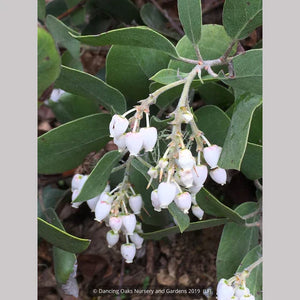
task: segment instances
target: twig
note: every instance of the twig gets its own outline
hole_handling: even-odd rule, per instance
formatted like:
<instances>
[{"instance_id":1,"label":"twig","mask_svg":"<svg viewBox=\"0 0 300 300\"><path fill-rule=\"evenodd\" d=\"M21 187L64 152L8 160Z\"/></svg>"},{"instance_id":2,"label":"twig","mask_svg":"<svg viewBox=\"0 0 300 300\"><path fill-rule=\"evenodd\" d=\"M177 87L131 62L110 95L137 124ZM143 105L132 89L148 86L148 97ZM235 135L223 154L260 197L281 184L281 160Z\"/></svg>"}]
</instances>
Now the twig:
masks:
<instances>
[{"instance_id":1,"label":"twig","mask_svg":"<svg viewBox=\"0 0 300 300\"><path fill-rule=\"evenodd\" d=\"M255 180L254 183L254 184L258 190L259 189L261 192L263 190L263 186L260 184L259 180Z\"/></svg>"},{"instance_id":2,"label":"twig","mask_svg":"<svg viewBox=\"0 0 300 300\"><path fill-rule=\"evenodd\" d=\"M231 51L235 44L236 44L237 40L233 40L225 52L221 57L221 59L220 57L221 61L226 61L226 60L228 57Z\"/></svg>"},{"instance_id":3,"label":"twig","mask_svg":"<svg viewBox=\"0 0 300 300\"><path fill-rule=\"evenodd\" d=\"M164 16L169 22L170 24L181 36L185 34L184 33L182 29L178 26L168 14L167 11L162 8L156 1L157 0L150 0L153 4Z\"/></svg>"},{"instance_id":4,"label":"twig","mask_svg":"<svg viewBox=\"0 0 300 300\"><path fill-rule=\"evenodd\" d=\"M58 16L57 19L61 20L62 19L68 16L74 12L75 11L83 7L83 6L87 1L88 0L83 0L81 1L76 5L75 6L70 8L65 12Z\"/></svg>"}]
</instances>

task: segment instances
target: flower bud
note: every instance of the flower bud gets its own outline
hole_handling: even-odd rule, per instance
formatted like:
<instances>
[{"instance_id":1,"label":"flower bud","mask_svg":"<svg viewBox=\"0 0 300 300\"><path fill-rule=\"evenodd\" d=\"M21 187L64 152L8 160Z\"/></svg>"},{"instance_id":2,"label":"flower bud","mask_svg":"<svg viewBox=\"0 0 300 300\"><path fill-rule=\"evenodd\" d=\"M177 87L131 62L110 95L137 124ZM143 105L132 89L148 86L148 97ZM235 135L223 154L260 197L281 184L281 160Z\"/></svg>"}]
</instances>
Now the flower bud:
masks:
<instances>
[{"instance_id":1,"label":"flower bud","mask_svg":"<svg viewBox=\"0 0 300 300\"><path fill-rule=\"evenodd\" d=\"M130 153L130 155L135 156L139 153L142 148L143 144L143 138L140 132L130 132L126 134L125 139L126 144L127 148Z\"/></svg>"},{"instance_id":2,"label":"flower bud","mask_svg":"<svg viewBox=\"0 0 300 300\"><path fill-rule=\"evenodd\" d=\"M133 195L129 197L129 205L132 210L134 213L135 214L140 214L141 212L142 205L143 203L142 198L140 194L136 194L138 195Z\"/></svg>"},{"instance_id":3,"label":"flower bud","mask_svg":"<svg viewBox=\"0 0 300 300\"><path fill-rule=\"evenodd\" d=\"M123 215L122 218L122 223L126 232L126 234L131 235L133 234L136 224L136 218L134 214L129 214L127 215Z\"/></svg>"},{"instance_id":4,"label":"flower bud","mask_svg":"<svg viewBox=\"0 0 300 300\"><path fill-rule=\"evenodd\" d=\"M132 263L133 261L133 259L136 253L136 248L134 244L132 243L121 244L121 252L122 256L125 260L126 263Z\"/></svg>"},{"instance_id":5,"label":"flower bud","mask_svg":"<svg viewBox=\"0 0 300 300\"><path fill-rule=\"evenodd\" d=\"M203 186L203 185L206 180L208 173L207 166L205 165L198 165L197 167L196 165L194 169L193 167L192 173L193 177L193 181L194 185L199 186Z\"/></svg>"},{"instance_id":6,"label":"flower bud","mask_svg":"<svg viewBox=\"0 0 300 300\"><path fill-rule=\"evenodd\" d=\"M155 179L156 178L158 177L158 171L155 167L151 167L147 172L147 173L150 177Z\"/></svg>"},{"instance_id":7,"label":"flower bud","mask_svg":"<svg viewBox=\"0 0 300 300\"><path fill-rule=\"evenodd\" d=\"M226 184L227 175L225 170L221 168L220 169L219 167L209 172L210 175L213 180L217 183L222 185Z\"/></svg>"},{"instance_id":8,"label":"flower bud","mask_svg":"<svg viewBox=\"0 0 300 300\"><path fill-rule=\"evenodd\" d=\"M124 117L120 115L114 115L109 125L110 135L112 137L116 137L116 138L122 135L126 130L129 124L129 121Z\"/></svg>"},{"instance_id":9,"label":"flower bud","mask_svg":"<svg viewBox=\"0 0 300 300\"><path fill-rule=\"evenodd\" d=\"M206 147L203 149L203 153L205 161L206 161L211 168L216 168L217 166L218 161L220 157L222 149L222 147L215 145L211 145L213 146Z\"/></svg>"},{"instance_id":10,"label":"flower bud","mask_svg":"<svg viewBox=\"0 0 300 300\"><path fill-rule=\"evenodd\" d=\"M158 163L159 168L163 169L167 167L168 163L168 160L165 158L161 158Z\"/></svg>"},{"instance_id":11,"label":"flower bud","mask_svg":"<svg viewBox=\"0 0 300 300\"><path fill-rule=\"evenodd\" d=\"M249 294L245 295L244 295L239 298L239 300L255 300L255 297L253 295Z\"/></svg>"},{"instance_id":12,"label":"flower bud","mask_svg":"<svg viewBox=\"0 0 300 300\"><path fill-rule=\"evenodd\" d=\"M158 197L158 195L157 188L155 191L154 189L151 193L151 199L152 205L154 208L154 210L159 212L161 211L160 204Z\"/></svg>"},{"instance_id":13,"label":"flower bud","mask_svg":"<svg viewBox=\"0 0 300 300\"><path fill-rule=\"evenodd\" d=\"M160 204L160 208L167 208L169 204L173 201L176 195L176 185L173 183L165 182L161 182L158 187L157 191L158 195L158 199Z\"/></svg>"},{"instance_id":14,"label":"flower bud","mask_svg":"<svg viewBox=\"0 0 300 300\"><path fill-rule=\"evenodd\" d=\"M99 200L100 195L97 196L93 198L88 200L87 199L87 203L92 212L96 211L95 210L96 205Z\"/></svg>"},{"instance_id":15,"label":"flower bud","mask_svg":"<svg viewBox=\"0 0 300 300\"><path fill-rule=\"evenodd\" d=\"M144 240L138 233L134 232L133 235L130 235L130 239L135 245L136 249L140 249L142 246Z\"/></svg>"},{"instance_id":16,"label":"flower bud","mask_svg":"<svg viewBox=\"0 0 300 300\"><path fill-rule=\"evenodd\" d=\"M185 193L178 194L175 198L175 203L179 209L183 211L183 213L188 214L189 210L191 206L191 195L187 192L183 192Z\"/></svg>"},{"instance_id":17,"label":"flower bud","mask_svg":"<svg viewBox=\"0 0 300 300\"><path fill-rule=\"evenodd\" d=\"M217 287L217 299L220 300L227 300L234 296L234 291L233 287L227 284L225 279L221 279L218 284Z\"/></svg>"},{"instance_id":18,"label":"flower bud","mask_svg":"<svg viewBox=\"0 0 300 300\"><path fill-rule=\"evenodd\" d=\"M143 225L139 222L136 223L135 231L138 233L143 233L142 226Z\"/></svg>"},{"instance_id":19,"label":"flower bud","mask_svg":"<svg viewBox=\"0 0 300 300\"><path fill-rule=\"evenodd\" d=\"M106 217L107 217L110 212L111 208L111 204L105 201L101 201L99 200L96 205L95 210L95 220L99 222L100 222Z\"/></svg>"},{"instance_id":20,"label":"flower bud","mask_svg":"<svg viewBox=\"0 0 300 300\"><path fill-rule=\"evenodd\" d=\"M106 235L106 239L108 243L108 247L110 248L114 246L119 240L119 235L118 233L114 233L111 229L110 231L108 231Z\"/></svg>"},{"instance_id":21,"label":"flower bud","mask_svg":"<svg viewBox=\"0 0 300 300\"><path fill-rule=\"evenodd\" d=\"M157 139L157 129L154 127L147 127L145 128L141 128L140 131L143 141L143 148L144 148L146 152L152 151L154 146L155 146Z\"/></svg>"},{"instance_id":22,"label":"flower bud","mask_svg":"<svg viewBox=\"0 0 300 300\"><path fill-rule=\"evenodd\" d=\"M125 134L124 134L120 135L120 136L116 138L115 136L114 139L114 145L115 143L118 147L118 150L121 152L126 149L126 147Z\"/></svg>"},{"instance_id":23,"label":"flower bud","mask_svg":"<svg viewBox=\"0 0 300 300\"><path fill-rule=\"evenodd\" d=\"M178 157L178 158L177 162L180 167L185 170L188 169L188 170L192 169L195 164L195 160L193 156L192 155L191 151L187 149L181 149L183 150L179 150Z\"/></svg>"},{"instance_id":24,"label":"flower bud","mask_svg":"<svg viewBox=\"0 0 300 300\"><path fill-rule=\"evenodd\" d=\"M193 215L197 217L200 220L202 220L204 213L204 211L197 205L193 205L192 207L192 211Z\"/></svg>"},{"instance_id":25,"label":"flower bud","mask_svg":"<svg viewBox=\"0 0 300 300\"><path fill-rule=\"evenodd\" d=\"M113 231L115 233L119 233L117 232L121 229L122 223L122 218L118 216L111 216L109 219L109 225Z\"/></svg>"},{"instance_id":26,"label":"flower bud","mask_svg":"<svg viewBox=\"0 0 300 300\"><path fill-rule=\"evenodd\" d=\"M187 188L192 187L193 183L193 175L191 170L183 170L183 169L179 171L178 174L179 175L181 184Z\"/></svg>"},{"instance_id":27,"label":"flower bud","mask_svg":"<svg viewBox=\"0 0 300 300\"><path fill-rule=\"evenodd\" d=\"M249 295L250 293L249 289L246 287L245 288L241 286L240 287L239 286L235 292L235 296L239 298L240 297L244 296L245 295Z\"/></svg>"},{"instance_id":28,"label":"flower bud","mask_svg":"<svg viewBox=\"0 0 300 300\"><path fill-rule=\"evenodd\" d=\"M80 190L86 181L88 177L87 175L77 174L75 174L72 179L71 186L71 190L73 191L77 189Z\"/></svg>"}]
</instances>

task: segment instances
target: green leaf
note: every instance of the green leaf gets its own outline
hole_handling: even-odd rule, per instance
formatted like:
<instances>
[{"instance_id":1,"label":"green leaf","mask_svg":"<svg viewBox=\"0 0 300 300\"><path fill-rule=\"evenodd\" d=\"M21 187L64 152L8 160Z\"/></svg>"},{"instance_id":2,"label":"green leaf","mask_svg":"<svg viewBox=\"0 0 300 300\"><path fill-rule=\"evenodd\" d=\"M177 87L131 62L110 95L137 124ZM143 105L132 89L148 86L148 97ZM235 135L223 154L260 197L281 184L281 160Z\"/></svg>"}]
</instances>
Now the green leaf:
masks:
<instances>
[{"instance_id":1,"label":"green leaf","mask_svg":"<svg viewBox=\"0 0 300 300\"><path fill-rule=\"evenodd\" d=\"M214 82L208 82L202 85L199 85L198 90L201 97L205 102L205 104L210 105L215 105L221 108L222 109L227 109L234 101L234 96L228 89L221 85Z\"/></svg>"},{"instance_id":2,"label":"green leaf","mask_svg":"<svg viewBox=\"0 0 300 300\"><path fill-rule=\"evenodd\" d=\"M61 73L55 84L55 88L60 88L70 93L80 96L96 100L99 104L104 106L108 111L122 113L126 110L126 102L124 96L117 90L98 78L87 73L63 66L62 67Z\"/></svg>"},{"instance_id":3,"label":"green leaf","mask_svg":"<svg viewBox=\"0 0 300 300\"><path fill-rule=\"evenodd\" d=\"M160 51L145 48L128 46L114 45L110 49L106 59L106 82L120 91L126 97L128 105L131 106L135 105L138 100L146 98L149 94L149 87L150 83L149 78L159 70L166 67L169 61L169 57Z\"/></svg>"},{"instance_id":4,"label":"green leaf","mask_svg":"<svg viewBox=\"0 0 300 300\"><path fill-rule=\"evenodd\" d=\"M76 38L81 42L92 46L115 45L124 45L128 46L148 48L164 52L173 57L179 57L176 50L172 43L160 34L145 26L138 26L136 27L130 27L112 30L105 33L99 35L77 36Z\"/></svg>"},{"instance_id":5,"label":"green leaf","mask_svg":"<svg viewBox=\"0 0 300 300\"><path fill-rule=\"evenodd\" d=\"M196 200L198 204L207 214L218 217L226 217L238 224L244 224L245 220L235 211L231 209L222 203L207 190L203 188L197 193L196 198Z\"/></svg>"},{"instance_id":6,"label":"green leaf","mask_svg":"<svg viewBox=\"0 0 300 300\"><path fill-rule=\"evenodd\" d=\"M202 58L205 60L217 59L223 55L233 40L227 35L223 26L219 25L211 24L203 25L202 28L201 40L198 44L201 54ZM181 57L184 57L197 60L197 57L193 45L186 35L180 39L176 46L176 50ZM168 67L169 68L177 70L178 68L182 72L190 72L194 66L191 64L173 60L171 60ZM234 47L231 54L235 53L236 47ZM213 69L218 70L218 68L213 67Z\"/></svg>"},{"instance_id":7,"label":"green leaf","mask_svg":"<svg viewBox=\"0 0 300 300\"><path fill-rule=\"evenodd\" d=\"M245 255L253 248L258 245L259 233L258 227L246 227L246 226L233 223L229 223L225 225L221 238L218 250L216 263L217 265L217 277L219 281L222 277L227 279L233 276ZM253 202L246 202L237 207L235 210L238 214L244 216L249 214L255 211L258 207L257 203ZM248 222L252 222L257 221L258 216L248 219Z\"/></svg>"},{"instance_id":8,"label":"green leaf","mask_svg":"<svg viewBox=\"0 0 300 300\"><path fill-rule=\"evenodd\" d=\"M143 223L148 224L154 226L165 226L170 224L171 220L170 216L167 210L163 210L159 212L154 211L151 201L151 194L152 190L157 188L157 184L156 180L152 181L151 188L147 189L146 188L148 184L150 177L147 173L148 168L139 161L137 159L133 159L131 165L129 174L130 182L134 185L134 190L142 196L144 209L142 209L141 214L141 219Z\"/></svg>"},{"instance_id":9,"label":"green leaf","mask_svg":"<svg viewBox=\"0 0 300 300\"><path fill-rule=\"evenodd\" d=\"M254 295L256 300L262 300L262 262L261 264L252 270L249 277L246 280L246 284L250 291L252 295ZM258 245L247 253L236 272L242 272L242 271L253 263L257 261L262 255L262 246Z\"/></svg>"},{"instance_id":10,"label":"green leaf","mask_svg":"<svg viewBox=\"0 0 300 300\"><path fill-rule=\"evenodd\" d=\"M247 37L251 32L262 24L262 0L249 0L245 1L235 0L226 0L223 9L223 24L228 35L234 39L243 39Z\"/></svg>"},{"instance_id":11,"label":"green leaf","mask_svg":"<svg viewBox=\"0 0 300 300\"><path fill-rule=\"evenodd\" d=\"M226 84L234 88L241 89L245 91L257 94L262 95L262 49L257 49L255 50L250 50L246 52L234 57L232 60L235 75L234 78L227 78L221 77L221 80Z\"/></svg>"},{"instance_id":12,"label":"green leaf","mask_svg":"<svg viewBox=\"0 0 300 300\"><path fill-rule=\"evenodd\" d=\"M155 116L152 116L150 120L150 126L156 127L158 131L162 130L169 126L169 123L174 120L174 117L169 118L164 120L161 120Z\"/></svg>"},{"instance_id":13,"label":"green leaf","mask_svg":"<svg viewBox=\"0 0 300 300\"><path fill-rule=\"evenodd\" d=\"M68 8L64 0L54 0L49 2L48 2L46 6L46 15L53 15L57 17L68 10ZM64 23L66 19L69 19L69 17L62 19L64 20Z\"/></svg>"},{"instance_id":14,"label":"green leaf","mask_svg":"<svg viewBox=\"0 0 300 300\"><path fill-rule=\"evenodd\" d=\"M168 207L168 210L175 220L178 225L179 229L181 233L187 229L190 223L190 219L188 215L183 213L177 206L173 201Z\"/></svg>"},{"instance_id":15,"label":"green leaf","mask_svg":"<svg viewBox=\"0 0 300 300\"><path fill-rule=\"evenodd\" d=\"M178 8L179 18L184 30L185 34L194 45L198 44L200 40L201 36L202 23L202 19L201 0L178 0L177 4Z\"/></svg>"},{"instance_id":16,"label":"green leaf","mask_svg":"<svg viewBox=\"0 0 300 300\"><path fill-rule=\"evenodd\" d=\"M196 123L199 129L204 132L204 134L211 143L221 146L223 145L230 123L230 119L221 109L216 106L211 105L207 105L198 109L194 112L196 119Z\"/></svg>"},{"instance_id":17,"label":"green leaf","mask_svg":"<svg viewBox=\"0 0 300 300\"><path fill-rule=\"evenodd\" d=\"M46 10L45 5L45 0L38 0L38 19L42 21L46 20L45 19Z\"/></svg>"},{"instance_id":18,"label":"green leaf","mask_svg":"<svg viewBox=\"0 0 300 300\"><path fill-rule=\"evenodd\" d=\"M74 11L70 14L72 24L75 26L84 24L85 22L85 8L84 6L80 6L79 9L78 9ZM69 10L79 4L82 0L64 0L66 3Z\"/></svg>"},{"instance_id":19,"label":"green leaf","mask_svg":"<svg viewBox=\"0 0 300 300\"><path fill-rule=\"evenodd\" d=\"M189 226L185 230L185 232L192 231L200 230L203 229L222 225L228 223L229 220L225 218L221 218L223 219L212 219L201 221L195 222L191 222ZM179 233L180 231L179 227L178 226L174 226L172 227L171 227L156 231L152 232L148 232L141 234L144 239L160 240L161 238L166 237L172 234Z\"/></svg>"},{"instance_id":20,"label":"green leaf","mask_svg":"<svg viewBox=\"0 0 300 300\"><path fill-rule=\"evenodd\" d=\"M261 145L257 145L252 143L248 143L241 167L241 170L246 177L251 180L253 180L258 179L262 177L262 147Z\"/></svg>"},{"instance_id":21,"label":"green leaf","mask_svg":"<svg viewBox=\"0 0 300 300\"><path fill-rule=\"evenodd\" d=\"M59 75L60 71L60 62L61 64L60 56L55 46L55 42L49 33L45 30L41 28L38 28L38 99L42 94L56 79Z\"/></svg>"},{"instance_id":22,"label":"green leaf","mask_svg":"<svg viewBox=\"0 0 300 300\"><path fill-rule=\"evenodd\" d=\"M38 203L38 217L43 218L45 219L44 214L45 210L49 208L55 208L60 201L64 198L69 191L70 190L64 190L56 188L54 188L50 185L48 185L43 188L42 193L42 198L39 198Z\"/></svg>"},{"instance_id":23,"label":"green leaf","mask_svg":"<svg viewBox=\"0 0 300 300\"><path fill-rule=\"evenodd\" d=\"M167 25L168 21L156 7L151 3L145 3L147 4L143 5L140 11L140 15L143 22L149 27L159 32L160 33L176 40L180 40L180 35L176 32L173 30L168 28Z\"/></svg>"},{"instance_id":24,"label":"green leaf","mask_svg":"<svg viewBox=\"0 0 300 300\"><path fill-rule=\"evenodd\" d=\"M73 202L81 202L86 201L95 197L101 194L107 184L110 174L112 170L117 164L122 157L122 154L118 151L110 151L105 154L99 161L89 176L87 180L83 186L78 196Z\"/></svg>"},{"instance_id":25,"label":"green leaf","mask_svg":"<svg viewBox=\"0 0 300 300\"><path fill-rule=\"evenodd\" d=\"M220 158L218 162L218 166L225 169L233 169L240 170L243 158L246 150L250 127L251 122L253 114L256 108L261 104L262 100L261 96L248 94L244 94L238 99L236 101L230 125L224 144Z\"/></svg>"},{"instance_id":26,"label":"green leaf","mask_svg":"<svg viewBox=\"0 0 300 300\"><path fill-rule=\"evenodd\" d=\"M257 144L262 144L262 121L263 123L262 116L262 104L255 109L255 110L253 114L249 135L248 141Z\"/></svg>"},{"instance_id":27,"label":"green leaf","mask_svg":"<svg viewBox=\"0 0 300 300\"><path fill-rule=\"evenodd\" d=\"M64 66L81 71L83 71L83 67L81 62L80 57L76 58L73 57L68 50L66 50L61 57L61 64Z\"/></svg>"},{"instance_id":28,"label":"green leaf","mask_svg":"<svg viewBox=\"0 0 300 300\"><path fill-rule=\"evenodd\" d=\"M49 31L53 37L58 46L63 47L69 50L70 53L73 57L74 58L78 59L80 54L80 42L75 39L71 36L70 36L69 32L72 32L74 34L78 34L78 33L53 16L49 14L46 18L46 25Z\"/></svg>"},{"instance_id":29,"label":"green leaf","mask_svg":"<svg viewBox=\"0 0 300 300\"><path fill-rule=\"evenodd\" d=\"M60 123L65 123L85 116L93 114L99 113L100 111L99 107L94 99L91 99L82 97L68 93L63 93L58 101L54 101L50 100L48 105L51 109L55 115L55 116Z\"/></svg>"},{"instance_id":30,"label":"green leaf","mask_svg":"<svg viewBox=\"0 0 300 300\"><path fill-rule=\"evenodd\" d=\"M96 114L90 116L84 117L70 122L53 129L38 138L38 172L44 174L53 174L63 172L77 167L83 160L88 153L99 150L110 140L108 127L112 116L108 114Z\"/></svg>"},{"instance_id":31,"label":"green leaf","mask_svg":"<svg viewBox=\"0 0 300 300\"><path fill-rule=\"evenodd\" d=\"M38 232L39 236L46 240L48 242L55 246L68 252L75 253L79 253L87 249L90 243L90 240L84 239L79 238L72 235L44 220L38 217Z\"/></svg>"},{"instance_id":32,"label":"green leaf","mask_svg":"<svg viewBox=\"0 0 300 300\"><path fill-rule=\"evenodd\" d=\"M74 269L74 265L76 262L76 258L75 254L61 249L54 246L53 249L53 257L54 269L56 280L59 284L63 284L66 283ZM52 225L65 232L65 230L56 213L52 208L50 208L45 211L46 216L44 217L48 218Z\"/></svg>"}]
</instances>

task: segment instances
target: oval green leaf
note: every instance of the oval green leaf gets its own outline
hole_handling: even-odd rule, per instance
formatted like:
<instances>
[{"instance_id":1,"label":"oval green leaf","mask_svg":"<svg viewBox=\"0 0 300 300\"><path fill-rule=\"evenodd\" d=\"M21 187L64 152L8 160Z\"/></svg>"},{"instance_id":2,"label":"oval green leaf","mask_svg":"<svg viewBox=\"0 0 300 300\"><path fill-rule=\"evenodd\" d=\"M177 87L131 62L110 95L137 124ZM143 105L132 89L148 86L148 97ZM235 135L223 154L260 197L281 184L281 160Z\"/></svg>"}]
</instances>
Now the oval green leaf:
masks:
<instances>
[{"instance_id":1,"label":"oval green leaf","mask_svg":"<svg viewBox=\"0 0 300 300\"><path fill-rule=\"evenodd\" d=\"M73 36L83 44L87 44L92 46L115 45L124 45L128 46L148 48L164 52L173 57L178 57L176 49L170 41L160 34L149 28L145 26L139 26L135 27L131 27L112 30L102 34L98 35L78 36Z\"/></svg>"},{"instance_id":2,"label":"oval green leaf","mask_svg":"<svg viewBox=\"0 0 300 300\"><path fill-rule=\"evenodd\" d=\"M108 111L122 113L126 110L126 102L124 96L117 90L98 78L87 73L63 66L62 67L61 73L55 84L55 88L60 88L70 93L80 96L96 100L99 104L104 106Z\"/></svg>"},{"instance_id":3,"label":"oval green leaf","mask_svg":"<svg viewBox=\"0 0 300 300\"><path fill-rule=\"evenodd\" d=\"M112 116L108 114L96 114L75 120L60 126L46 133L38 138L38 172L44 174L53 174L63 172L77 167L83 160L88 153L99 150L110 140L108 127Z\"/></svg>"},{"instance_id":4,"label":"oval green leaf","mask_svg":"<svg viewBox=\"0 0 300 300\"><path fill-rule=\"evenodd\" d=\"M241 170L245 176L251 180L259 179L262 178L262 173L263 169L262 162L262 154L263 156L262 146L251 143L248 142L247 146L242 163L241 168Z\"/></svg>"}]
</instances>

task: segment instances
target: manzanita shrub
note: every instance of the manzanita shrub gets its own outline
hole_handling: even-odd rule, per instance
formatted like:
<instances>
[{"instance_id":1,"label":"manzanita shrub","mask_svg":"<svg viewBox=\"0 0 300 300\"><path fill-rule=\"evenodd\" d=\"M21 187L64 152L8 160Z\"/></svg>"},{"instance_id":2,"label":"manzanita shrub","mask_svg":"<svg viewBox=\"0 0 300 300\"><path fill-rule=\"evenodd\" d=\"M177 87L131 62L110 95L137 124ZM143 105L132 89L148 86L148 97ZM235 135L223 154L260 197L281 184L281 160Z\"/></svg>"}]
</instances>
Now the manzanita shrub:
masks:
<instances>
[{"instance_id":1,"label":"manzanita shrub","mask_svg":"<svg viewBox=\"0 0 300 300\"><path fill-rule=\"evenodd\" d=\"M57 174L77 168L89 153L100 150L111 140L119 149L110 151L101 158L89 174L75 174L69 182L72 195L72 206L77 208L85 201L95 215L95 222L104 222L109 228L106 235L108 247L120 247L120 253L128 264L134 262L136 250L142 247L144 240L151 239L158 240L171 234L225 225L219 245L216 264L218 281L217 296L219 300L235 299L242 300L262 299L262 255L260 231L261 220L262 134L262 50L259 46L247 51L238 50L239 41L248 37L262 22L262 0L226 0L223 9L223 25L202 24L201 0L178 0L178 14L185 36L167 28L165 19L158 9L149 2L139 10L130 0L108 1L52 1L45 7L44 1L39 1L38 56L38 90L39 104L50 107L61 125L40 136L38 140L38 173L43 174ZM39 207L39 236L53 244L54 266L57 281L66 292L76 296L78 291L69 288L76 280L76 254L85 250L91 241L73 236L66 232L55 211L58 199L62 199L69 190L47 188L43 190L44 207ZM222 204L222 188L218 193L219 200L206 186L209 177L220 186L228 184L231 169L241 171L248 179L253 180L257 189L257 201L243 203L235 208ZM84 72L79 52L86 47L98 47L112 44L106 58L106 67L95 76ZM206 105L194 110L192 102L200 96ZM60 14L76 5L80 8L65 17ZM116 29L107 30L112 23ZM62 55L57 49L65 49ZM90 20L86 24L86 13Z\"/></svg>"}]
</instances>

